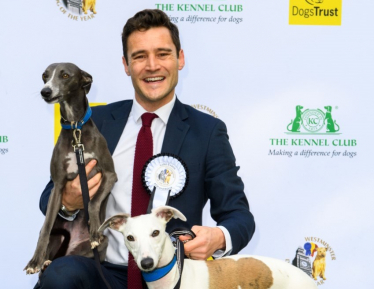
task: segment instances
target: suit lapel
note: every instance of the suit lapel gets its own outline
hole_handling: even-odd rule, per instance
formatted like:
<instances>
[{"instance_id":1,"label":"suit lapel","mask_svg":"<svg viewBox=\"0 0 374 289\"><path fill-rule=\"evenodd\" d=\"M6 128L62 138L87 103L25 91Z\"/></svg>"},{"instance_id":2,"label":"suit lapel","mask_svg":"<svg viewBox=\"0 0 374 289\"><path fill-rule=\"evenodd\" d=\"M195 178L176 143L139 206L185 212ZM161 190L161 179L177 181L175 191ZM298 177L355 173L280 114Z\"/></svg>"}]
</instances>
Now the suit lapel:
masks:
<instances>
[{"instance_id":1,"label":"suit lapel","mask_svg":"<svg viewBox=\"0 0 374 289\"><path fill-rule=\"evenodd\" d=\"M171 153L177 155L179 154L182 145L185 137L190 126L184 121L188 118L188 114L183 105L177 98L173 109L170 115L167 125L164 139L162 149L162 153Z\"/></svg>"},{"instance_id":2,"label":"suit lapel","mask_svg":"<svg viewBox=\"0 0 374 289\"><path fill-rule=\"evenodd\" d=\"M100 131L103 135L107 141L109 151L112 155L116 147L121 136L128 119L132 106L132 100L131 102L127 102L123 105L117 109L112 111L113 119L108 119L104 120L103 124Z\"/></svg>"}]
</instances>

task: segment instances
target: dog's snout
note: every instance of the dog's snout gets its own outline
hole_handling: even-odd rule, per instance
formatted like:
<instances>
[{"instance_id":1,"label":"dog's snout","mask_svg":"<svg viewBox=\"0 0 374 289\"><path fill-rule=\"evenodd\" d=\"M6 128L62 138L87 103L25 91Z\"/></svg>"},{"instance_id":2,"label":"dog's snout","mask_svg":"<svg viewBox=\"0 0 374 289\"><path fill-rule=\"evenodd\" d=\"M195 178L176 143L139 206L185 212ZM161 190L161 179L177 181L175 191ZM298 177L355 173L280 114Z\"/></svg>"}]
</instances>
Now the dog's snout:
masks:
<instances>
[{"instance_id":1,"label":"dog's snout","mask_svg":"<svg viewBox=\"0 0 374 289\"><path fill-rule=\"evenodd\" d=\"M153 267L154 263L152 258L146 257L148 258L146 258L141 261L141 265L143 269L149 269Z\"/></svg>"},{"instance_id":2,"label":"dog's snout","mask_svg":"<svg viewBox=\"0 0 374 289\"><path fill-rule=\"evenodd\" d=\"M52 92L51 88L47 87L45 89L44 87L41 91L41 94L42 96L47 98L51 96Z\"/></svg>"}]
</instances>

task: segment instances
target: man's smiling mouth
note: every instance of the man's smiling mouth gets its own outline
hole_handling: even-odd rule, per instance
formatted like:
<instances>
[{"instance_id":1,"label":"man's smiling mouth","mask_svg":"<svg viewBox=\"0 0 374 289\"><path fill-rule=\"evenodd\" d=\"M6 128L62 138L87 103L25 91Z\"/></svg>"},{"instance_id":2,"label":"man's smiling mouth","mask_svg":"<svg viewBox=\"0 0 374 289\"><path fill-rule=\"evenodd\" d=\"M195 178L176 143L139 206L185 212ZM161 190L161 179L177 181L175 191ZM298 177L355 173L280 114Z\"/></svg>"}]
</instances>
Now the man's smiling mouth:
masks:
<instances>
[{"instance_id":1,"label":"man's smiling mouth","mask_svg":"<svg viewBox=\"0 0 374 289\"><path fill-rule=\"evenodd\" d=\"M148 83L156 82L161 81L162 81L166 78L164 77L150 77L148 78L144 78L144 81Z\"/></svg>"}]
</instances>

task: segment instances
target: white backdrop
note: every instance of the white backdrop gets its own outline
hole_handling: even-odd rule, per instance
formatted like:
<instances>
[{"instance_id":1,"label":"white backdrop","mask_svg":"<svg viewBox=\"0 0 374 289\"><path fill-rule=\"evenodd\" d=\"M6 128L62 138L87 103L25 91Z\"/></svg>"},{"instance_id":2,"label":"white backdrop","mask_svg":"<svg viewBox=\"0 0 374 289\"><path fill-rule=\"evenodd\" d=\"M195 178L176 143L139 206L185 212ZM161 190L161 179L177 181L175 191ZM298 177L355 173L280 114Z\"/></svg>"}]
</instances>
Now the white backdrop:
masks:
<instances>
[{"instance_id":1,"label":"white backdrop","mask_svg":"<svg viewBox=\"0 0 374 289\"><path fill-rule=\"evenodd\" d=\"M182 46L186 56L186 66L181 73L176 93L183 103L205 106L227 124L231 143L234 150L257 227L254 237L242 253L262 255L292 260L298 247L310 242L330 248L326 261L326 281L317 283L324 288L372 288L373 280L370 245L373 238L373 153L370 145L374 142L370 117L373 103L374 81L373 0L344 0L340 16L342 25L312 25L289 25L290 4L298 1L313 8L318 4L305 4L306 0L278 1L207 0L187 1L179 0L109 1L97 0L97 15L86 17L67 11L62 0L46 1L37 7L34 1L19 0L15 3L3 0L0 22L0 165L1 186L0 217L3 232L2 242L1 288L32 288L36 281L36 276L26 276L22 270L32 256L44 217L38 209L40 195L49 178L49 164L54 142L54 108L42 101L39 93L42 87L41 74L48 65L55 62L72 62L93 75L94 83L88 96L91 103L110 102L133 97L133 90L130 79L125 75L121 61L122 52L121 39L122 28L128 18L144 8L171 9L166 4L174 4L173 11L166 11L180 29ZM327 134L324 124L318 134L309 132L302 125L299 132L290 133L286 127L296 117L296 105L302 105L304 110L327 112L325 106L332 106L332 118L340 127L339 132ZM187 5L208 4L202 8L216 11L178 11L178 3L180 10L199 8ZM329 156L300 155L304 151L329 153ZM304 140L314 140L328 146L309 146ZM340 0L324 0L319 6L330 5ZM206 211L204 220L206 225L214 225ZM216 18L213 22L203 22L197 17ZM218 11L231 6L232 12ZM236 18L237 23L229 21L231 17ZM344 156L345 150L353 157Z\"/></svg>"}]
</instances>

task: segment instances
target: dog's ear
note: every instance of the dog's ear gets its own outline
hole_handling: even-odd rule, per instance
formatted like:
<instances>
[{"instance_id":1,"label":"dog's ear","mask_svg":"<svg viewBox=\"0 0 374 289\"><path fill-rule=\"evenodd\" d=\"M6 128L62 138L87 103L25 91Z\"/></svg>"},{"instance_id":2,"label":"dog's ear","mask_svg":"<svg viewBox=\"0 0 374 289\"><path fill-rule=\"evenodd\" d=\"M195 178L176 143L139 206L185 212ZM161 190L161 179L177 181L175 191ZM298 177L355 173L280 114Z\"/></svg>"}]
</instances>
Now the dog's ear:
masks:
<instances>
[{"instance_id":1,"label":"dog's ear","mask_svg":"<svg viewBox=\"0 0 374 289\"><path fill-rule=\"evenodd\" d=\"M93 80L92 76L88 73L82 70L81 69L82 81L82 88L84 88L86 94L88 94L90 90Z\"/></svg>"},{"instance_id":2,"label":"dog's ear","mask_svg":"<svg viewBox=\"0 0 374 289\"><path fill-rule=\"evenodd\" d=\"M119 214L114 216L113 216L104 221L104 223L99 227L98 232L102 232L108 227L117 231L122 232L124 227L126 224L129 217L129 215L127 214Z\"/></svg>"},{"instance_id":3,"label":"dog's ear","mask_svg":"<svg viewBox=\"0 0 374 289\"><path fill-rule=\"evenodd\" d=\"M153 214L156 216L165 220L165 222L169 222L170 221L172 217L176 219L178 218L182 220L182 221L186 221L187 220L185 216L178 210L172 207L168 206L162 206L152 210L152 214Z\"/></svg>"}]
</instances>

